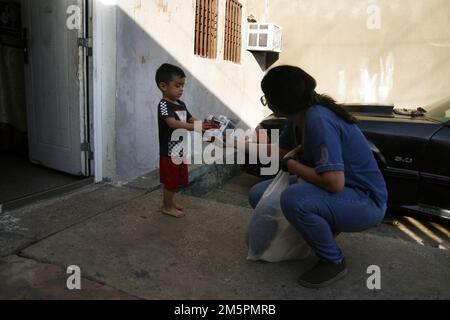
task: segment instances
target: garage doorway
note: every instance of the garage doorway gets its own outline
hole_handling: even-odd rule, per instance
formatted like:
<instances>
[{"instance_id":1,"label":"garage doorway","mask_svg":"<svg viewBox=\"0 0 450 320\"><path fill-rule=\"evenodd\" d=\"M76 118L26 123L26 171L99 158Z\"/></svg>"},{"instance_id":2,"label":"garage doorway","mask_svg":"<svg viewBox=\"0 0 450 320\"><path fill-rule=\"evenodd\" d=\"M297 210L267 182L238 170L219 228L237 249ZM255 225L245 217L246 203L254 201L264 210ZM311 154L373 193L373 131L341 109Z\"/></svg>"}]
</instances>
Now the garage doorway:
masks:
<instances>
[{"instance_id":1,"label":"garage doorway","mask_svg":"<svg viewBox=\"0 0 450 320\"><path fill-rule=\"evenodd\" d=\"M93 176L93 160L91 144L93 130L91 122L91 97L90 80L92 76L89 22L92 10L89 0L0 0L0 72L1 76L0 85L1 94L0 101L0 210L54 195L93 181L89 177Z\"/></svg>"}]
</instances>

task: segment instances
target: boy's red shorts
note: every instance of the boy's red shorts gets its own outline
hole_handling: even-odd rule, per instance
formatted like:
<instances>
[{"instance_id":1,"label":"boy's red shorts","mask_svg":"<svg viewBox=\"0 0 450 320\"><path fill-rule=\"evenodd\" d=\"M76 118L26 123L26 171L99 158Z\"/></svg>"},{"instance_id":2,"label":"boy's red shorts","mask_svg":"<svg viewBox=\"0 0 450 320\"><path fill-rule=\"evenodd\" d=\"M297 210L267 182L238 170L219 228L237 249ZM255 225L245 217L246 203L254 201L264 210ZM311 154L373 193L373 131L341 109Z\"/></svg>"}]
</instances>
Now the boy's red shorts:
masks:
<instances>
[{"instance_id":1,"label":"boy's red shorts","mask_svg":"<svg viewBox=\"0 0 450 320\"><path fill-rule=\"evenodd\" d=\"M171 157L160 157L160 181L164 186L166 190L173 191L180 187L188 185L189 181L188 174L188 168L187 164L183 163L179 165L173 163Z\"/></svg>"}]
</instances>

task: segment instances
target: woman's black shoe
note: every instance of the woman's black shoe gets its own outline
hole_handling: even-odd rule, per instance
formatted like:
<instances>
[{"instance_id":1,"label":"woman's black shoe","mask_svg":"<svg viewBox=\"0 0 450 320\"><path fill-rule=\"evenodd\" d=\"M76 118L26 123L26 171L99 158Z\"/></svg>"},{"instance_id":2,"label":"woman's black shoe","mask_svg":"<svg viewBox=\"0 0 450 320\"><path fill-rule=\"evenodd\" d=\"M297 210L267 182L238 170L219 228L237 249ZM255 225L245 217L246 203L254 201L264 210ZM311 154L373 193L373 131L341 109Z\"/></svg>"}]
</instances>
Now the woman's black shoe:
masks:
<instances>
[{"instance_id":1,"label":"woman's black shoe","mask_svg":"<svg viewBox=\"0 0 450 320\"><path fill-rule=\"evenodd\" d=\"M330 285L336 281L344 277L347 273L346 263L344 258L340 264L319 260L317 264L310 270L306 272L302 275L298 281L300 285L309 288L322 288Z\"/></svg>"}]
</instances>

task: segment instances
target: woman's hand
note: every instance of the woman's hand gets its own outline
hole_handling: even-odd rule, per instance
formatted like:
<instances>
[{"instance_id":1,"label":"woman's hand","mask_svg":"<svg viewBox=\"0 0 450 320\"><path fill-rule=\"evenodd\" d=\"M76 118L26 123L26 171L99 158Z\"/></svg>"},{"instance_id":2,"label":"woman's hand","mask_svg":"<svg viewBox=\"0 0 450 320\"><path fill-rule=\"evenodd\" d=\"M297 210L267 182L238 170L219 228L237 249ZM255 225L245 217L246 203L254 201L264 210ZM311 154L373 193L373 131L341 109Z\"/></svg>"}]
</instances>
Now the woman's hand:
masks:
<instances>
[{"instance_id":1,"label":"woman's hand","mask_svg":"<svg viewBox=\"0 0 450 320\"><path fill-rule=\"evenodd\" d=\"M294 149L286 153L280 163L281 170L295 174L290 168L290 164L293 162L298 162L300 158L299 155L301 152L302 148L301 144Z\"/></svg>"},{"instance_id":2,"label":"woman's hand","mask_svg":"<svg viewBox=\"0 0 450 320\"><path fill-rule=\"evenodd\" d=\"M337 194L343 191L345 187L345 175L343 171L337 171L327 172L320 175L316 173L314 168L309 167L297 161L289 160L286 165L289 172L296 175L301 178L307 182L311 183L331 193Z\"/></svg>"},{"instance_id":3,"label":"woman's hand","mask_svg":"<svg viewBox=\"0 0 450 320\"><path fill-rule=\"evenodd\" d=\"M318 175L313 168L307 166L298 161L292 159L292 158L299 160L297 156L303 152L302 145L299 145L298 147L292 150L285 155L283 159L290 158L293 160L288 160L285 165L287 171L298 176L304 180L308 182L316 185L322 188L331 193L339 193L343 191L345 187L345 176L344 171L328 172Z\"/></svg>"},{"instance_id":4,"label":"woman's hand","mask_svg":"<svg viewBox=\"0 0 450 320\"><path fill-rule=\"evenodd\" d=\"M302 145L297 146L295 149L294 149L288 152L283 158L285 158L292 157L298 159L297 155L298 156L301 153L303 149L302 150Z\"/></svg>"}]
</instances>

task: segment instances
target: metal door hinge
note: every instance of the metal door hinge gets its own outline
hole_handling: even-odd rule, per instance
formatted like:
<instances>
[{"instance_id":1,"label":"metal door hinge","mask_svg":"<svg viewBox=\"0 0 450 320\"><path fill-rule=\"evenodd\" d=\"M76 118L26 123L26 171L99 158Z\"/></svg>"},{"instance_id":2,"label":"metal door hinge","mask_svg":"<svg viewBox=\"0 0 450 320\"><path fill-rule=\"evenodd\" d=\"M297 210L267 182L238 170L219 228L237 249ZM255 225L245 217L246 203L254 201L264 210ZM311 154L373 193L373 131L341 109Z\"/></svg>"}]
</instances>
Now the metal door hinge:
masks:
<instances>
[{"instance_id":1,"label":"metal door hinge","mask_svg":"<svg viewBox=\"0 0 450 320\"><path fill-rule=\"evenodd\" d=\"M86 48L87 56L92 56L93 50L93 42L92 38L78 38L78 46L84 48Z\"/></svg>"},{"instance_id":2,"label":"metal door hinge","mask_svg":"<svg viewBox=\"0 0 450 320\"><path fill-rule=\"evenodd\" d=\"M94 154L91 148L91 147L90 143L82 143L81 146L81 151L86 152L87 152L88 158L89 160L93 160L94 158Z\"/></svg>"}]
</instances>

